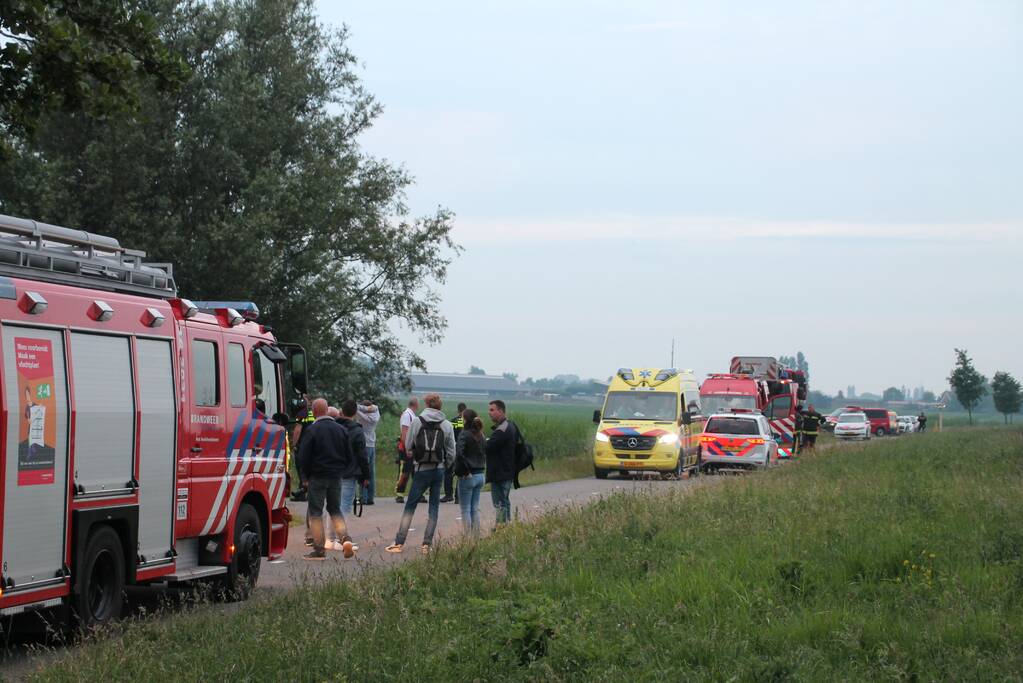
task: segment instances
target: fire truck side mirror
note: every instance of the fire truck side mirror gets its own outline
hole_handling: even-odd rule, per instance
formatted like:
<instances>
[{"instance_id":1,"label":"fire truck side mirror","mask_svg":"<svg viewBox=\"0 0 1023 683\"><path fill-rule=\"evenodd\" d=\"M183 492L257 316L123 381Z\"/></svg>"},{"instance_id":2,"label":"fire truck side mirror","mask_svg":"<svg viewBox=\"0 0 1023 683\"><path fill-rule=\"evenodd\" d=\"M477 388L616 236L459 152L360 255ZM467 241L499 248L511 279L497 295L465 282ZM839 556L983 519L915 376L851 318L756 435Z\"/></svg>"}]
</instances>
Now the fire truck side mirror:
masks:
<instances>
[{"instance_id":1,"label":"fire truck side mirror","mask_svg":"<svg viewBox=\"0 0 1023 683\"><path fill-rule=\"evenodd\" d=\"M282 426L286 426L289 424L290 420L287 414L283 413L275 413L272 419L274 423Z\"/></svg>"},{"instance_id":2,"label":"fire truck side mirror","mask_svg":"<svg viewBox=\"0 0 1023 683\"><path fill-rule=\"evenodd\" d=\"M296 346L288 348L289 366L293 390L298 394L304 394L308 393L307 382L307 367L305 350Z\"/></svg>"}]
</instances>

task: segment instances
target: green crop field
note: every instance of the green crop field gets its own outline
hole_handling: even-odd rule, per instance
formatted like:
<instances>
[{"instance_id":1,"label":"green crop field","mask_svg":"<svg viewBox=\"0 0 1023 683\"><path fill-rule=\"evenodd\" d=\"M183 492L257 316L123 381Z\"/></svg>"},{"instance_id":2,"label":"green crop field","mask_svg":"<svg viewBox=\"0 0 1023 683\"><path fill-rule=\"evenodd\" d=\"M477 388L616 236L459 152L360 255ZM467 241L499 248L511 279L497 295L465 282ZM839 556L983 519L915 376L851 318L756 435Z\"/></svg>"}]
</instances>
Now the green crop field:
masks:
<instances>
[{"instance_id":1,"label":"green crop field","mask_svg":"<svg viewBox=\"0 0 1023 683\"><path fill-rule=\"evenodd\" d=\"M442 548L432 556L349 581L310 586L227 613L206 609L125 626L75 650L36 677L43 681L120 680L361 680L478 681L873 680L1020 680L1023 676L1023 431L991 428L960 430L832 448L787 467L742 477L707 478L718 484L655 495L617 494L586 507L503 528L483 541Z\"/></svg>"},{"instance_id":2,"label":"green crop field","mask_svg":"<svg viewBox=\"0 0 1023 683\"><path fill-rule=\"evenodd\" d=\"M534 448L536 460L535 470L527 470L520 479L524 486L592 475L592 445L595 428L592 422L593 406L517 401L510 401L508 405L508 416L518 424ZM399 433L399 414L384 414L377 429L377 496L393 497L397 477L396 446ZM489 433L491 422L487 414L487 399L467 399L467 405L478 412L485 425L485 433ZM457 400L445 400L444 411L450 418L456 414Z\"/></svg>"}]
</instances>

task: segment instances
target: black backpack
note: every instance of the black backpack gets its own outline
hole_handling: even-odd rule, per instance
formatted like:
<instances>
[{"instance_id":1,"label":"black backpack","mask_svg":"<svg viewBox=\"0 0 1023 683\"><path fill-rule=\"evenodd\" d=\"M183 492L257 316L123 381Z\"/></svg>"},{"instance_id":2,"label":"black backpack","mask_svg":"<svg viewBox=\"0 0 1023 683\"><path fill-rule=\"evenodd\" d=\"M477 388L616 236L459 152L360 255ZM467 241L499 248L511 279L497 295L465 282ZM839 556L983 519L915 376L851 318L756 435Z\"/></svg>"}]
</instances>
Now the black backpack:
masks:
<instances>
[{"instance_id":1,"label":"black backpack","mask_svg":"<svg viewBox=\"0 0 1023 683\"><path fill-rule=\"evenodd\" d=\"M419 416L420 428L416 434L413 444L413 457L415 462L419 464L440 464L444 462L445 442L444 434L441 428L442 421L428 421Z\"/></svg>"},{"instance_id":2,"label":"black backpack","mask_svg":"<svg viewBox=\"0 0 1023 683\"><path fill-rule=\"evenodd\" d=\"M514 489L520 488L519 477L519 473L528 468L535 470L534 463L534 450L532 445L525 441L521 431L516 424L515 426L516 435L515 453L515 474L513 482Z\"/></svg>"}]
</instances>

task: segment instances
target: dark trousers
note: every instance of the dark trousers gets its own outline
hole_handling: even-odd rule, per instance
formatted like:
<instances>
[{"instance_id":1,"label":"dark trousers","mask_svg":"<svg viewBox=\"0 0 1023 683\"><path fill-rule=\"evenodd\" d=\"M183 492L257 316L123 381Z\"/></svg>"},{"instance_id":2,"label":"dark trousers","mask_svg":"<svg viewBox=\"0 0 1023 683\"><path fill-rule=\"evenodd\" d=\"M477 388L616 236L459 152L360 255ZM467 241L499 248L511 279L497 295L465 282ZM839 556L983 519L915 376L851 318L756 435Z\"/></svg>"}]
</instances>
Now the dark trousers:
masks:
<instances>
[{"instance_id":1,"label":"dark trousers","mask_svg":"<svg viewBox=\"0 0 1023 683\"><path fill-rule=\"evenodd\" d=\"M818 434L817 432L804 432L802 436L802 445L804 448L812 450L815 446L815 444Z\"/></svg>"},{"instance_id":2,"label":"dark trousers","mask_svg":"<svg viewBox=\"0 0 1023 683\"><path fill-rule=\"evenodd\" d=\"M395 490L397 494L404 494L410 478L414 469L414 461L410 458L406 458L400 454L399 459L399 474Z\"/></svg>"},{"instance_id":3,"label":"dark trousers","mask_svg":"<svg viewBox=\"0 0 1023 683\"><path fill-rule=\"evenodd\" d=\"M454 473L453 468L446 468L444 472L443 493L444 497L451 498L453 491L453 481Z\"/></svg>"}]
</instances>

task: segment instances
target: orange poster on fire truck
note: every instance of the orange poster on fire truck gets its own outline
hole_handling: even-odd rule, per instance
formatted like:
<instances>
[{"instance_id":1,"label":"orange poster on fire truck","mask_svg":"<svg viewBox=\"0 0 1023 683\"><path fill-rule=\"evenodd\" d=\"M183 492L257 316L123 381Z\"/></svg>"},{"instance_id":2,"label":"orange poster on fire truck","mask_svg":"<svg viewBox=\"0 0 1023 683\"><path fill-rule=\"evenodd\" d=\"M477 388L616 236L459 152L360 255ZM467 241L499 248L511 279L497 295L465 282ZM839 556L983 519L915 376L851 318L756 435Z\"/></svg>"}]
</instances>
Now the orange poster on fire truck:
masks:
<instances>
[{"instance_id":1,"label":"orange poster on fire truck","mask_svg":"<svg viewBox=\"0 0 1023 683\"><path fill-rule=\"evenodd\" d=\"M18 462L18 486L54 484L56 432L56 409L52 343L49 339L14 338L17 369L18 392L20 403Z\"/></svg>"}]
</instances>

